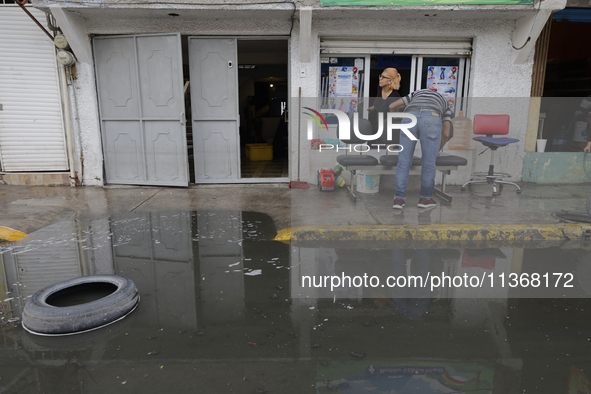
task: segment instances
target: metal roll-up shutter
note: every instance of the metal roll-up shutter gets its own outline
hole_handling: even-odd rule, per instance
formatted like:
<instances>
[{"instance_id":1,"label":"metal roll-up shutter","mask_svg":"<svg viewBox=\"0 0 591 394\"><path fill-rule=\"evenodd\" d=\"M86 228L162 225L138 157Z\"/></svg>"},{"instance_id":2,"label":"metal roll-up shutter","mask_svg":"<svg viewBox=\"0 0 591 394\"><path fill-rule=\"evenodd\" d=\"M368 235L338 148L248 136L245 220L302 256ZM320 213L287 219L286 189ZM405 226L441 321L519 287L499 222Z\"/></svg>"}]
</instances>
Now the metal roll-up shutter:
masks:
<instances>
[{"instance_id":1,"label":"metal roll-up shutter","mask_svg":"<svg viewBox=\"0 0 591 394\"><path fill-rule=\"evenodd\" d=\"M335 38L321 38L321 53L326 54L381 54L414 55L467 56L471 54L472 48L472 39L442 39L438 38L417 40L409 39L373 40L346 40Z\"/></svg>"},{"instance_id":2,"label":"metal roll-up shutter","mask_svg":"<svg viewBox=\"0 0 591 394\"><path fill-rule=\"evenodd\" d=\"M0 103L2 107L0 111L0 168L6 172L29 171L63 171L68 169L66 146L54 45L50 39L31 19L25 12L15 5L0 5ZM26 8L41 22L45 25L46 18L44 13L31 7Z\"/></svg>"}]
</instances>

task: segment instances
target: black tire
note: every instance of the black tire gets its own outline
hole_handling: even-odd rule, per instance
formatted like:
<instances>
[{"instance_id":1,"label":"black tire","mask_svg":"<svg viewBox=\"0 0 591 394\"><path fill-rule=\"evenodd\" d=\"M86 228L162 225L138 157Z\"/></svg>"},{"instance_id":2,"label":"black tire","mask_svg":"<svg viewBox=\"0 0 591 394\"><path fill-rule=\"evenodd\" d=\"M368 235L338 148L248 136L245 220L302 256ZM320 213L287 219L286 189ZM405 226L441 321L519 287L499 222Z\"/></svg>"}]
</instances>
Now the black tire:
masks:
<instances>
[{"instance_id":1,"label":"black tire","mask_svg":"<svg viewBox=\"0 0 591 394\"><path fill-rule=\"evenodd\" d=\"M115 275L95 275L72 279L48 286L34 294L26 304L23 312L22 323L24 328L33 334L46 335L62 335L88 331L114 322L131 312L139 302L139 294L135 285L130 279ZM50 305L47 301L49 297L59 292L65 293L69 290L74 291L74 286L89 285L114 285L116 288L112 293L93 301L76 305L61 307Z\"/></svg>"}]
</instances>

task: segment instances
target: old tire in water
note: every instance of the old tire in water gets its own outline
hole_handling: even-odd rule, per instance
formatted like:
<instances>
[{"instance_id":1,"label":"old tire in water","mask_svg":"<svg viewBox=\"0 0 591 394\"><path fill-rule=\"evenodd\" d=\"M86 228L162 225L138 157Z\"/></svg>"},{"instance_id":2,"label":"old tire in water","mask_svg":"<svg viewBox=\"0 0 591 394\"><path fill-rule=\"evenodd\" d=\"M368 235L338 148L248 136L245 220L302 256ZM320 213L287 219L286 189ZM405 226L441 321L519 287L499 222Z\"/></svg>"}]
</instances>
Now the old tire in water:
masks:
<instances>
[{"instance_id":1,"label":"old tire in water","mask_svg":"<svg viewBox=\"0 0 591 394\"><path fill-rule=\"evenodd\" d=\"M115 275L96 275L70 279L44 288L35 293L26 304L23 311L22 320L23 327L29 332L40 335L67 335L96 329L119 320L134 310L139 301L139 294L135 285L130 279ZM79 302L81 297L87 297L91 293L93 300L86 302ZM72 302L72 296L79 297Z\"/></svg>"}]
</instances>

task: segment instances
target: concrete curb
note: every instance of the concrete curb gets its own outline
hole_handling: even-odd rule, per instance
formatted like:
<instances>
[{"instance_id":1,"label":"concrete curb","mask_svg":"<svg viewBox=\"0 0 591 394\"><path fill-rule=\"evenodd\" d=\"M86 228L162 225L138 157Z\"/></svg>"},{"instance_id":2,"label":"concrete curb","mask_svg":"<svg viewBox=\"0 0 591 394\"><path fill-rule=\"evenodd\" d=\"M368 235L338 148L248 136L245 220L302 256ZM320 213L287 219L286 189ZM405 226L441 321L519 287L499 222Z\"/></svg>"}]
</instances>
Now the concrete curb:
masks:
<instances>
[{"instance_id":1,"label":"concrete curb","mask_svg":"<svg viewBox=\"0 0 591 394\"><path fill-rule=\"evenodd\" d=\"M344 241L353 242L362 241L379 242L402 241L417 241L430 243L459 242L483 242L505 243L525 242L582 240L591 235L591 226L586 224L514 225L506 225L492 224L488 225L476 224L431 224L429 225L400 225L348 226L330 225L304 226L291 228L279 231L274 240L287 243L300 242L321 242Z\"/></svg>"},{"instance_id":2,"label":"concrete curb","mask_svg":"<svg viewBox=\"0 0 591 394\"><path fill-rule=\"evenodd\" d=\"M16 241L26 236L27 236L27 234L17 230L8 227L0 226L0 240L9 241Z\"/></svg>"}]
</instances>

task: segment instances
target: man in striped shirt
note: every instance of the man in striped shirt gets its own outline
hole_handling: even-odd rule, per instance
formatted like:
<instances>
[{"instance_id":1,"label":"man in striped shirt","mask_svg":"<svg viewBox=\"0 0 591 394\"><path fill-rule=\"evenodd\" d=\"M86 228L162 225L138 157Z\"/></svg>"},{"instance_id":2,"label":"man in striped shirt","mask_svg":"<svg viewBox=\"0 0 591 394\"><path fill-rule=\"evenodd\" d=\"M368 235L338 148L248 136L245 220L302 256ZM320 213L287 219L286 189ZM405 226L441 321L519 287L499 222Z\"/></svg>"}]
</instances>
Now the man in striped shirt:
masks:
<instances>
[{"instance_id":1,"label":"man in striped shirt","mask_svg":"<svg viewBox=\"0 0 591 394\"><path fill-rule=\"evenodd\" d=\"M440 150L450 137L451 111L446 99L438 92L427 89L413 92L389 105L390 111L395 111L398 107L406 105L404 112L413 114L417 119L417 124L408 130L421 142L422 159L421 178L421 189L419 195L418 208L428 208L436 206L436 201L432 198L434 189L436 172L435 162ZM400 209L404 208L409 173L416 144L416 141L411 140L404 132L400 134L400 143L403 148L399 155L395 178L395 192L393 208ZM402 123L411 123L411 119L403 118Z\"/></svg>"}]
</instances>

